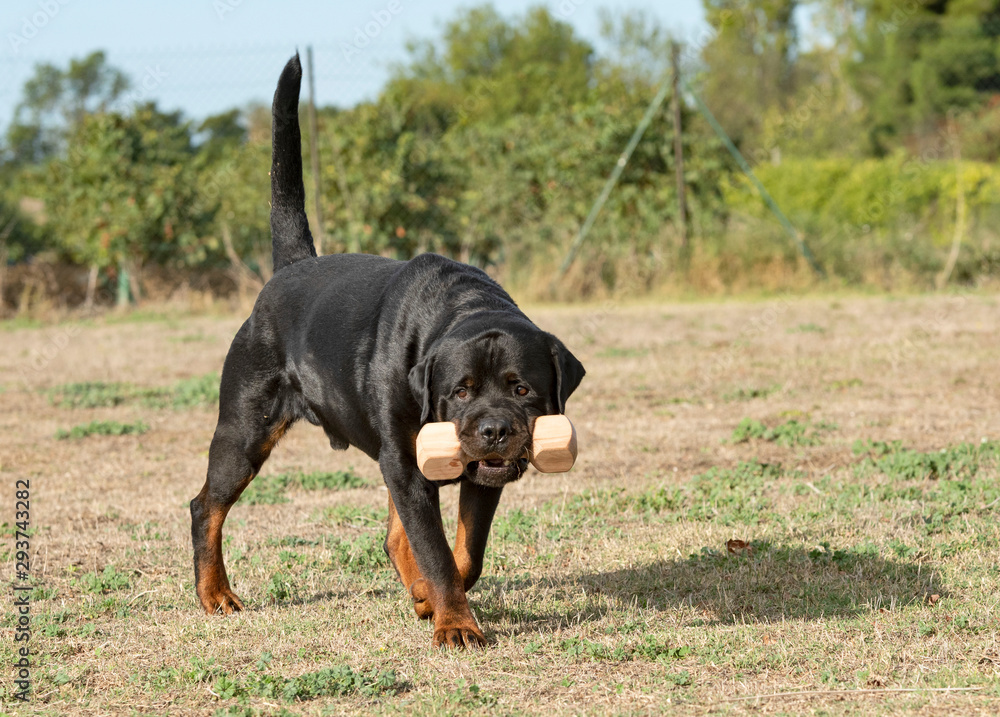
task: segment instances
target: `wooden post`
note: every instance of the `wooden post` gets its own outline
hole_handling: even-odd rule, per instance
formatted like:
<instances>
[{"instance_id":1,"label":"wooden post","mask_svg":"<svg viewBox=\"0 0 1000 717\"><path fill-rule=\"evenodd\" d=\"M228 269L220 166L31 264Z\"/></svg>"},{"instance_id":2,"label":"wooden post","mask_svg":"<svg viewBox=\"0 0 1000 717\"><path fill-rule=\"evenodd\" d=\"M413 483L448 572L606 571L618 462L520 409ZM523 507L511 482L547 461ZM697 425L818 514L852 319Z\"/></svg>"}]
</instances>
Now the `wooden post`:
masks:
<instances>
[{"instance_id":1,"label":"wooden post","mask_svg":"<svg viewBox=\"0 0 1000 717\"><path fill-rule=\"evenodd\" d=\"M5 314L4 295L5 282L9 252L7 242L17 223L17 216L15 213L0 233L0 318Z\"/></svg>"},{"instance_id":2,"label":"wooden post","mask_svg":"<svg viewBox=\"0 0 1000 717\"><path fill-rule=\"evenodd\" d=\"M682 136L682 123L680 99L680 44L676 41L671 42L672 88L671 106L673 119L675 171L676 179L676 188L678 200L678 221L681 240L681 253L682 261L686 264L690 256L690 247L687 220L686 189L684 178L684 166Z\"/></svg>"},{"instance_id":3,"label":"wooden post","mask_svg":"<svg viewBox=\"0 0 1000 717\"><path fill-rule=\"evenodd\" d=\"M118 264L116 307L119 311L124 309L130 304L130 283L128 270L123 262Z\"/></svg>"},{"instance_id":4,"label":"wooden post","mask_svg":"<svg viewBox=\"0 0 1000 717\"><path fill-rule=\"evenodd\" d=\"M316 116L312 45L306 47L307 59L307 67L309 90L309 104L308 108L311 140L310 144L311 164L314 183L316 223L315 234L317 254L322 255L324 242L321 184L319 154L319 137Z\"/></svg>"}]
</instances>

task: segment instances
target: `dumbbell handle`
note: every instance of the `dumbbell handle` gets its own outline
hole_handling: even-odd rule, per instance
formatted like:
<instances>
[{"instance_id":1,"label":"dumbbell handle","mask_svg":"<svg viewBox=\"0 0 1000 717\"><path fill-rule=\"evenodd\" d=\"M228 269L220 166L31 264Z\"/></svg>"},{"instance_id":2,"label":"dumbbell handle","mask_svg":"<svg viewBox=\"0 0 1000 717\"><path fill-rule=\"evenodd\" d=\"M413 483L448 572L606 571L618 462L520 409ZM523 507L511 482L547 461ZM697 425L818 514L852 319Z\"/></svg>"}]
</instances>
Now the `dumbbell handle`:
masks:
<instances>
[{"instance_id":1,"label":"dumbbell handle","mask_svg":"<svg viewBox=\"0 0 1000 717\"><path fill-rule=\"evenodd\" d=\"M450 422L426 423L416 438L416 455L418 467L423 475L430 480L451 480L461 475L469 459L462 449L455 424ZM566 472L573 466L577 455L577 441L575 428L565 415L547 415L536 418L532 437L531 462L538 471L545 473Z\"/></svg>"}]
</instances>

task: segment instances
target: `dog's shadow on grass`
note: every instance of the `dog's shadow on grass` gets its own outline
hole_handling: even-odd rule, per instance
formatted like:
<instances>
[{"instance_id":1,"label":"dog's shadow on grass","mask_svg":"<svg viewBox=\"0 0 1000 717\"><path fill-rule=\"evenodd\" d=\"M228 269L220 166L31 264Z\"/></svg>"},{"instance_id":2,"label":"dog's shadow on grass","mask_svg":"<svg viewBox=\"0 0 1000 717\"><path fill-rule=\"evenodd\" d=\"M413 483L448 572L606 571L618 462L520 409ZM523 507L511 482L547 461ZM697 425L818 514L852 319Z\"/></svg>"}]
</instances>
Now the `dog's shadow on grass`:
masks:
<instances>
[{"instance_id":1,"label":"dog's shadow on grass","mask_svg":"<svg viewBox=\"0 0 1000 717\"><path fill-rule=\"evenodd\" d=\"M733 553L708 547L685 558L655 560L619 570L568 575L564 578L531 580L530 591L543 597L536 612L522 600L504 600L497 608L497 615L513 623L510 634L535 631L550 623L552 628L578 621L592 621L631 606L666 611L691 610L708 624L747 621L814 620L830 617L848 617L937 599L947 595L936 571L917 556L897 559L882 558L873 547L842 550L780 546L759 541ZM540 607L553 599L565 605L565 611Z\"/></svg>"}]
</instances>

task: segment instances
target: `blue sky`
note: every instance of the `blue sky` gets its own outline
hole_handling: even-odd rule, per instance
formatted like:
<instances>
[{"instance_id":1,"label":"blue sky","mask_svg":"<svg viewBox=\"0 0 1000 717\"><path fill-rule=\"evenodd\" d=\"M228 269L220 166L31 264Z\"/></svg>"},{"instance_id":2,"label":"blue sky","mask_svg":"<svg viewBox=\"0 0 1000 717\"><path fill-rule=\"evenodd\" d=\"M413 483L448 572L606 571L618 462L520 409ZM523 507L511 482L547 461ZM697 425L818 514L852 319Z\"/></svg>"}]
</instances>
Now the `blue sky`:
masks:
<instances>
[{"instance_id":1,"label":"blue sky","mask_svg":"<svg viewBox=\"0 0 1000 717\"><path fill-rule=\"evenodd\" d=\"M376 94L393 62L404 59L407 39L435 37L457 9L480 3L457 0L361 0L350 2L235 0L175 0L171 2L100 0L4 0L0 15L0 125L6 126L35 63L50 62L61 66L96 49L105 49L112 64L126 70L136 84L135 99L156 99L164 109L180 109L190 116L199 117L253 101L268 102L283 61L297 48L315 45L317 103L347 105ZM516 15L540 3L573 25L581 36L599 46L599 7L619 13L629 9L643 9L657 17L663 26L681 38L692 38L705 28L700 0L549 0L495 0L494 5L503 15ZM357 52L344 51L353 45Z\"/></svg>"}]
</instances>

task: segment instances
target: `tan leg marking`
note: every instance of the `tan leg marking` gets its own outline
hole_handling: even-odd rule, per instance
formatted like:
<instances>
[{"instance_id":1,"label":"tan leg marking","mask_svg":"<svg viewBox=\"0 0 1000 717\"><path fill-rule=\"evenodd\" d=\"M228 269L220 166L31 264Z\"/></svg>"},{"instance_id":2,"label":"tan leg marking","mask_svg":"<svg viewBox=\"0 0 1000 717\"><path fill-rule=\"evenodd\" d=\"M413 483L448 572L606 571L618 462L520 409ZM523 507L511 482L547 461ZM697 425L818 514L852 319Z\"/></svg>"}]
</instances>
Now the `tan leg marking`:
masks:
<instances>
[{"instance_id":1,"label":"tan leg marking","mask_svg":"<svg viewBox=\"0 0 1000 717\"><path fill-rule=\"evenodd\" d=\"M229 510L218 507L211 510L207 518L205 555L200 556L198 568L197 594L203 607L207 614L214 614L220 612L227 614L242 610L244 606L238 596L232 591L226 572L222 555L222 526Z\"/></svg>"},{"instance_id":2,"label":"tan leg marking","mask_svg":"<svg viewBox=\"0 0 1000 717\"><path fill-rule=\"evenodd\" d=\"M390 495L388 500L389 516L387 544L390 559L403 585L410 594L414 602L414 608L420 619L432 619L433 611L426 582L423 578L417 565L407 536Z\"/></svg>"},{"instance_id":3,"label":"tan leg marking","mask_svg":"<svg viewBox=\"0 0 1000 717\"><path fill-rule=\"evenodd\" d=\"M402 583L408 590L413 600L416 613L422 619L431 619L434 623L433 646L438 647L478 647L486 644L486 640L469 608L463 584L464 576L456 571L456 582L441 589L422 577L401 521L390 496L389 501L389 523L387 543L390 558Z\"/></svg>"}]
</instances>

